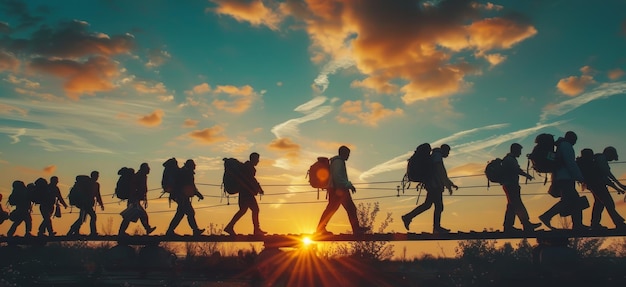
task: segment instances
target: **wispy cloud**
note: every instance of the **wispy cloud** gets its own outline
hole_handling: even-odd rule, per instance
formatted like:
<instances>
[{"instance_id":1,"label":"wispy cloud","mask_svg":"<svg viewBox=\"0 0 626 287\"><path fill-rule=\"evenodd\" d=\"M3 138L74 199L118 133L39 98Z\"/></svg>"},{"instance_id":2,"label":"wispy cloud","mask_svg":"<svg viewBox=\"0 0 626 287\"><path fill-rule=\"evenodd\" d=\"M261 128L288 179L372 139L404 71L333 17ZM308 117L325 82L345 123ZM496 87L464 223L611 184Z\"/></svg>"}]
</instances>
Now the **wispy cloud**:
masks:
<instances>
[{"instance_id":1,"label":"wispy cloud","mask_svg":"<svg viewBox=\"0 0 626 287\"><path fill-rule=\"evenodd\" d=\"M288 120L271 128L271 132L278 138L295 138L299 137L299 125L303 123L315 120L321 118L331 112L334 109L330 106L320 106L326 102L326 97L318 96L306 103L301 105L295 109L296 111L309 113L305 115L305 116Z\"/></svg>"},{"instance_id":2,"label":"wispy cloud","mask_svg":"<svg viewBox=\"0 0 626 287\"><path fill-rule=\"evenodd\" d=\"M613 83L605 83L591 91L571 99L545 107L540 117L540 123L544 122L549 119L554 117L561 116L583 105L595 100L609 97L626 93L626 82L617 82Z\"/></svg>"},{"instance_id":3,"label":"wispy cloud","mask_svg":"<svg viewBox=\"0 0 626 287\"><path fill-rule=\"evenodd\" d=\"M453 147L455 156L474 152L496 146L517 139L526 137L535 133L539 130L551 126L557 126L564 123L564 121L540 125L512 132L482 140L467 142L455 145L451 144L471 135L482 131L500 129L510 126L507 124L497 124L461 131L447 137L435 141L430 144L434 147L438 146L444 143L448 143ZM360 179L364 181L373 176L381 173L405 169L407 159L412 155L413 151L409 151L390 160L375 166L364 172L360 175Z\"/></svg>"}]
</instances>

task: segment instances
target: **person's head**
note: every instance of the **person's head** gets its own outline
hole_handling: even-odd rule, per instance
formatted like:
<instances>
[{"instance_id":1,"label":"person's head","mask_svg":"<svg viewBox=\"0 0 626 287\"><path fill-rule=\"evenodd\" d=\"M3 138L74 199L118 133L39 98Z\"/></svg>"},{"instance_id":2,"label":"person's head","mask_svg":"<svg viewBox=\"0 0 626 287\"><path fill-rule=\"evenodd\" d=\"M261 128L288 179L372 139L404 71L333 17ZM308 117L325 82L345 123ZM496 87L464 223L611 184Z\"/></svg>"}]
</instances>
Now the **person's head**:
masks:
<instances>
[{"instance_id":1,"label":"person's head","mask_svg":"<svg viewBox=\"0 0 626 287\"><path fill-rule=\"evenodd\" d=\"M139 171L143 171L147 174L149 174L150 170L150 168L148 164L149 163L142 163L140 166L140 167Z\"/></svg>"},{"instance_id":2,"label":"person's head","mask_svg":"<svg viewBox=\"0 0 626 287\"><path fill-rule=\"evenodd\" d=\"M249 160L251 164L252 162L253 166L255 166L259 163L260 159L260 155L256 152L254 152L249 155Z\"/></svg>"},{"instance_id":3,"label":"person's head","mask_svg":"<svg viewBox=\"0 0 626 287\"><path fill-rule=\"evenodd\" d=\"M565 140L573 145L575 145L577 141L577 137L576 133L572 131L568 131L567 133L566 131L564 138Z\"/></svg>"},{"instance_id":4,"label":"person's head","mask_svg":"<svg viewBox=\"0 0 626 287\"><path fill-rule=\"evenodd\" d=\"M510 147L510 152L513 156L518 157L521 155L522 147L519 143L512 143Z\"/></svg>"},{"instance_id":5,"label":"person's head","mask_svg":"<svg viewBox=\"0 0 626 287\"><path fill-rule=\"evenodd\" d=\"M609 146L604 149L603 153L608 161L618 160L618 156L617 152L615 148L611 146Z\"/></svg>"},{"instance_id":6,"label":"person's head","mask_svg":"<svg viewBox=\"0 0 626 287\"><path fill-rule=\"evenodd\" d=\"M593 159L594 155L594 153L592 149L588 148L585 148L580 151L581 155L580 157L584 159Z\"/></svg>"},{"instance_id":7,"label":"person's head","mask_svg":"<svg viewBox=\"0 0 626 287\"><path fill-rule=\"evenodd\" d=\"M57 185L59 181L58 177L56 176L52 176L50 179L50 184L53 185Z\"/></svg>"},{"instance_id":8,"label":"person's head","mask_svg":"<svg viewBox=\"0 0 626 287\"><path fill-rule=\"evenodd\" d=\"M183 166L183 167L193 170L195 170L196 165L194 161L192 159L188 159Z\"/></svg>"},{"instance_id":9,"label":"person's head","mask_svg":"<svg viewBox=\"0 0 626 287\"><path fill-rule=\"evenodd\" d=\"M13 189L25 189L26 187L25 183L22 181L17 180L15 181L14 181L12 185Z\"/></svg>"},{"instance_id":10,"label":"person's head","mask_svg":"<svg viewBox=\"0 0 626 287\"><path fill-rule=\"evenodd\" d=\"M440 148L442 155L443 158L448 157L450 150L451 149L449 145L447 144L442 144Z\"/></svg>"},{"instance_id":11,"label":"person's head","mask_svg":"<svg viewBox=\"0 0 626 287\"><path fill-rule=\"evenodd\" d=\"M341 146L338 150L338 154L340 158L342 158L344 160L348 160L351 151L350 150L347 146Z\"/></svg>"},{"instance_id":12,"label":"person's head","mask_svg":"<svg viewBox=\"0 0 626 287\"><path fill-rule=\"evenodd\" d=\"M99 172L97 171L92 171L90 175L90 176L94 181L97 180L98 180L99 176Z\"/></svg>"}]
</instances>

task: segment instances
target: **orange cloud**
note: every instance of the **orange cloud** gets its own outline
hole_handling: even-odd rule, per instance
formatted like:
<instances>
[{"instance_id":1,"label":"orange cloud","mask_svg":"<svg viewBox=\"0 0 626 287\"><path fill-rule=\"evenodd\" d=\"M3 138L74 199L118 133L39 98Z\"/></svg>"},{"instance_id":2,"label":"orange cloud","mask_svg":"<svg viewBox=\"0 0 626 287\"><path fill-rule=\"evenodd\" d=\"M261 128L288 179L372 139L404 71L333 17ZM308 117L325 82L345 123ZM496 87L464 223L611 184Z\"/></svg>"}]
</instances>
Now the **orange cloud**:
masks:
<instances>
[{"instance_id":1,"label":"orange cloud","mask_svg":"<svg viewBox=\"0 0 626 287\"><path fill-rule=\"evenodd\" d=\"M13 106L8 105L0 103L0 114L8 114L14 112L15 112L23 116L24 116L27 114L27 110Z\"/></svg>"},{"instance_id":2,"label":"orange cloud","mask_svg":"<svg viewBox=\"0 0 626 287\"><path fill-rule=\"evenodd\" d=\"M30 63L29 68L33 70L47 73L65 79L64 88L68 97L77 100L84 94L91 95L96 92L112 90L115 86L113 81L119 74L117 63L105 57L99 56L94 56L84 62L80 62L71 60L39 58L35 59Z\"/></svg>"},{"instance_id":3,"label":"orange cloud","mask_svg":"<svg viewBox=\"0 0 626 287\"><path fill-rule=\"evenodd\" d=\"M188 128L195 127L198 125L199 121L190 119L186 119L183 124L183 128L184 127Z\"/></svg>"},{"instance_id":4,"label":"orange cloud","mask_svg":"<svg viewBox=\"0 0 626 287\"><path fill-rule=\"evenodd\" d=\"M55 172L57 168L56 165L48 165L50 166L46 166L43 170L44 174L49 175L54 174L54 172Z\"/></svg>"},{"instance_id":5,"label":"orange cloud","mask_svg":"<svg viewBox=\"0 0 626 287\"><path fill-rule=\"evenodd\" d=\"M226 137L223 135L224 129L223 127L217 125L210 128L206 128L202 130L198 130L190 132L188 136L193 139L197 142L204 144L213 144L222 141L226 140Z\"/></svg>"},{"instance_id":6,"label":"orange cloud","mask_svg":"<svg viewBox=\"0 0 626 287\"><path fill-rule=\"evenodd\" d=\"M164 111L159 109L151 113L151 114L140 117L137 121L141 124L145 126L152 127L158 126L162 123L162 119L164 115Z\"/></svg>"},{"instance_id":7,"label":"orange cloud","mask_svg":"<svg viewBox=\"0 0 626 287\"><path fill-rule=\"evenodd\" d=\"M579 77L573 76L559 80L557 84L557 89L562 93L569 96L575 96L583 92L588 85L595 83L595 81L592 76L587 75L583 75Z\"/></svg>"},{"instance_id":8,"label":"orange cloud","mask_svg":"<svg viewBox=\"0 0 626 287\"><path fill-rule=\"evenodd\" d=\"M11 53L9 53L5 51L0 50L0 72L3 71L16 71L20 65L20 61Z\"/></svg>"},{"instance_id":9,"label":"orange cloud","mask_svg":"<svg viewBox=\"0 0 626 287\"><path fill-rule=\"evenodd\" d=\"M280 151L299 151L301 146L295 143L290 139L288 138L277 138L279 139L274 139L268 146L270 149Z\"/></svg>"},{"instance_id":10,"label":"orange cloud","mask_svg":"<svg viewBox=\"0 0 626 287\"><path fill-rule=\"evenodd\" d=\"M189 95L198 94L203 94L207 93L211 91L211 89L210 85L206 83L202 83L202 84L194 86L191 91L187 91L185 92Z\"/></svg>"},{"instance_id":11,"label":"orange cloud","mask_svg":"<svg viewBox=\"0 0 626 287\"><path fill-rule=\"evenodd\" d=\"M149 61L146 63L146 67L151 68L159 67L169 60L172 56L166 51L160 50L158 49L154 49L149 52L148 57Z\"/></svg>"},{"instance_id":12,"label":"orange cloud","mask_svg":"<svg viewBox=\"0 0 626 287\"><path fill-rule=\"evenodd\" d=\"M221 110L233 113L242 113L248 110L251 106L254 101L258 96L251 86L247 85L242 87L238 87L227 85L223 86L217 86L213 92L217 96L224 95L228 98L215 99L212 103L213 106L219 110Z\"/></svg>"},{"instance_id":13,"label":"orange cloud","mask_svg":"<svg viewBox=\"0 0 626 287\"><path fill-rule=\"evenodd\" d=\"M624 70L617 68L616 69L610 70L608 73L608 75L609 79L614 80L616 80L624 76L625 73Z\"/></svg>"},{"instance_id":14,"label":"orange cloud","mask_svg":"<svg viewBox=\"0 0 626 287\"><path fill-rule=\"evenodd\" d=\"M376 127L380 121L393 116L403 116L403 110L398 108L394 110L384 108L384 106L380 103L367 101L363 102L359 100L357 101L345 101L340 108L340 114L337 118L340 123L351 124L364 124L368 126Z\"/></svg>"},{"instance_id":15,"label":"orange cloud","mask_svg":"<svg viewBox=\"0 0 626 287\"><path fill-rule=\"evenodd\" d=\"M273 30L278 30L278 27L283 18L280 13L274 11L265 5L264 1L258 0L249 1L239 0L210 0L214 3L218 5L218 7L212 10L217 14L227 15L232 17L239 22L248 22L254 26L259 26L264 25Z\"/></svg>"}]
</instances>

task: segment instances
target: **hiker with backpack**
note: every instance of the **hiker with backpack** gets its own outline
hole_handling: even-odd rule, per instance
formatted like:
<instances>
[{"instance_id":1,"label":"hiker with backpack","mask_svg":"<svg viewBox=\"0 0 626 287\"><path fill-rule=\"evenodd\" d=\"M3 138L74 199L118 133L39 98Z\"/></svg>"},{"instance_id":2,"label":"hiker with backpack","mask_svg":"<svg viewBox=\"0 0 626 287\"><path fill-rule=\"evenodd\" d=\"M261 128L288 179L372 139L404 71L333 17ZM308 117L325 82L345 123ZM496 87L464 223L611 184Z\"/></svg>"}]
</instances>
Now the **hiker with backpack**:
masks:
<instances>
[{"instance_id":1,"label":"hiker with backpack","mask_svg":"<svg viewBox=\"0 0 626 287\"><path fill-rule=\"evenodd\" d=\"M346 146L341 146L338 150L338 155L330 158L330 177L328 185L328 204L322 214L316 230L316 235L332 235L331 231L327 231L326 227L331 218L341 205L343 206L347 213L354 235L362 235L370 229L366 227L360 226L357 215L357 209L349 192L356 193L356 188L348 179L346 167L346 162L350 155L350 149Z\"/></svg>"},{"instance_id":2,"label":"hiker with backpack","mask_svg":"<svg viewBox=\"0 0 626 287\"><path fill-rule=\"evenodd\" d=\"M96 224L97 216L94 207L97 202L103 212L104 208L100 191L100 185L98 181L99 177L99 171L92 171L89 178L79 179L82 176L77 176L77 183L81 185L73 191L70 191L70 204L72 204L72 193L76 191L78 197L74 204L80 210L78 219L72 224L68 232L67 236L73 236L80 235L80 228L86 219L86 215L90 217L90 232L89 236L98 236Z\"/></svg>"},{"instance_id":3,"label":"hiker with backpack","mask_svg":"<svg viewBox=\"0 0 626 287\"><path fill-rule=\"evenodd\" d=\"M57 176L53 176L50 178L50 182L44 190L40 203L40 211L43 219L39 227L38 232L38 236L44 236L47 230L49 236L53 236L57 233L53 231L52 222L51 218L54 214L56 205L61 204L67 209L67 205L62 196L58 185L59 180Z\"/></svg>"},{"instance_id":4,"label":"hiker with backpack","mask_svg":"<svg viewBox=\"0 0 626 287\"><path fill-rule=\"evenodd\" d=\"M14 234L18 226L23 222L25 225L25 237L31 237L32 224L31 211L31 198L28 192L27 186L21 181L14 181L12 185L12 191L9 197L8 202L10 205L15 206L15 210L10 213L9 218L13 223L9 229L7 233L7 237L12 237Z\"/></svg>"},{"instance_id":5,"label":"hiker with backpack","mask_svg":"<svg viewBox=\"0 0 626 287\"><path fill-rule=\"evenodd\" d=\"M424 163L426 166L423 177L425 178L422 182L427 192L426 199L424 203L418 206L410 212L400 217L406 229L409 230L409 226L413 218L427 210L434 205L435 209L433 215L433 233L438 234L449 233L450 230L441 226L441 216L444 208L443 203L443 196L444 189L448 189L450 196L453 193L452 188L458 191L458 187L449 178L443 162L443 159L448 157L450 150L450 145L443 144L438 148L433 149L428 160Z\"/></svg>"},{"instance_id":6,"label":"hiker with backpack","mask_svg":"<svg viewBox=\"0 0 626 287\"><path fill-rule=\"evenodd\" d=\"M500 181L507 198L507 202L503 225L504 227L504 232L517 232L521 230L514 227L515 220L515 216L517 216L523 226L523 231L533 231L541 225L541 223L534 223L530 222L528 212L521 199L521 187L519 183L519 175L523 176L529 180L533 180L534 178L520 167L517 158L521 155L522 147L519 143L513 143L510 147L510 151L502 160L502 177Z\"/></svg>"},{"instance_id":7,"label":"hiker with backpack","mask_svg":"<svg viewBox=\"0 0 626 287\"><path fill-rule=\"evenodd\" d=\"M250 209L252 214L253 232L254 235L264 235L268 233L260 229L259 216L259 207L255 196L258 194L264 195L263 190L256 178L256 170L255 166L260 162L260 154L254 152L249 155L249 160L243 163L241 172L242 178L240 178L238 202L239 210L234 215L230 222L225 226L224 231L230 235L235 235L234 226L239 219Z\"/></svg>"},{"instance_id":8,"label":"hiker with backpack","mask_svg":"<svg viewBox=\"0 0 626 287\"><path fill-rule=\"evenodd\" d=\"M588 207L588 201L585 205L585 197L580 197L576 188L576 182L585 182L582 174L575 160L575 153L573 147L577 141L577 135L573 131L569 131L555 142L556 148L555 157L556 167L552 174L553 182L551 187L552 193L560 196L560 201L555 204L543 214L539 216L540 221L550 229L555 229L551 224L551 219L559 213L562 217L571 216L572 222L572 229L578 231L585 230L589 227L583 225L582 216L582 210Z\"/></svg>"},{"instance_id":9,"label":"hiker with backpack","mask_svg":"<svg viewBox=\"0 0 626 287\"><path fill-rule=\"evenodd\" d=\"M201 235L206 229L199 229L195 217L195 211L191 203L192 196L197 196L200 200L204 199L203 195L198 190L195 184L195 172L196 164L192 159L188 159L178 173L176 181L176 185L170 193L170 198L177 203L177 207L176 212L167 230L166 235L171 236L180 236L174 232L174 231L184 216L187 216L187 221L193 232L193 236Z\"/></svg>"},{"instance_id":10,"label":"hiker with backpack","mask_svg":"<svg viewBox=\"0 0 626 287\"><path fill-rule=\"evenodd\" d=\"M612 186L620 193L624 193L625 186L612 174L609 164L610 161L618 160L617 150L614 147L610 146L604 149L603 152L593 155L591 162L588 161L586 165L582 162L581 170L585 179L585 185L591 192L594 198L594 203L592 209L591 223L590 228L593 230L604 230L608 228L600 224L602 212L605 208L615 225L616 229L626 229L626 225L622 216L617 212L614 201L606 185Z\"/></svg>"},{"instance_id":11,"label":"hiker with backpack","mask_svg":"<svg viewBox=\"0 0 626 287\"><path fill-rule=\"evenodd\" d=\"M123 219L120 225L118 236L129 236L126 231L130 223L139 220L146 231L147 235L151 234L156 228L149 225L148 215L145 209L147 206L147 175L151 172L148 163L142 163L138 171L132 175L132 179L127 183L129 192L127 200L127 208L123 211L121 213Z\"/></svg>"}]
</instances>

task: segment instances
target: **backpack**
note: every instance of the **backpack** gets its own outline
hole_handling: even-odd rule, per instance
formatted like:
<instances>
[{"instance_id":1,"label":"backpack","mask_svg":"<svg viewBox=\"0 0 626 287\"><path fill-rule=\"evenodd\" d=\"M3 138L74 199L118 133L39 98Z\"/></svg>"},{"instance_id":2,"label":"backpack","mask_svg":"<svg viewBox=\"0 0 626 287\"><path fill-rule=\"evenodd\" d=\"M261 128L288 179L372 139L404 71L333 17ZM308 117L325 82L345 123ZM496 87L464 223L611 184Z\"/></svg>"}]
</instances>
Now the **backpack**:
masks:
<instances>
[{"instance_id":1,"label":"backpack","mask_svg":"<svg viewBox=\"0 0 626 287\"><path fill-rule=\"evenodd\" d=\"M180 169L176 158L172 157L163 163L164 169L162 176L162 180L161 182L163 190L163 193L169 193L173 192L177 185L177 181Z\"/></svg>"},{"instance_id":2,"label":"backpack","mask_svg":"<svg viewBox=\"0 0 626 287\"><path fill-rule=\"evenodd\" d=\"M551 134L543 133L538 135L535 139L535 145L531 153L527 155L530 164L531 163L534 170L540 173L551 173L555 171L557 167L554 136Z\"/></svg>"},{"instance_id":3,"label":"backpack","mask_svg":"<svg viewBox=\"0 0 626 287\"><path fill-rule=\"evenodd\" d=\"M330 176L330 160L326 157L318 157L316 163L312 164L307 172L308 180L311 187L319 189L327 189L329 184Z\"/></svg>"},{"instance_id":4,"label":"backpack","mask_svg":"<svg viewBox=\"0 0 626 287\"><path fill-rule=\"evenodd\" d=\"M134 169L126 167L122 167L118 172L119 177L116 185L115 192L115 196L119 199L126 200L129 198L130 194L133 190L134 186L133 182L133 178L135 174Z\"/></svg>"},{"instance_id":5,"label":"backpack","mask_svg":"<svg viewBox=\"0 0 626 287\"><path fill-rule=\"evenodd\" d=\"M488 180L488 182L501 183L503 179L504 174L504 170L502 165L503 161L501 158L496 158L490 161L489 161L486 167L484 172Z\"/></svg>"},{"instance_id":6,"label":"backpack","mask_svg":"<svg viewBox=\"0 0 626 287\"><path fill-rule=\"evenodd\" d=\"M36 204L40 204L44 203L45 200L47 195L48 189L48 185L47 181L43 178L38 178L34 183L34 187L31 192L33 192L30 194L32 202Z\"/></svg>"},{"instance_id":7,"label":"backpack","mask_svg":"<svg viewBox=\"0 0 626 287\"><path fill-rule=\"evenodd\" d=\"M9 205L16 206L20 204L24 196L24 195L27 191L25 184L21 181L14 181L13 184L13 188L11 194L9 195L8 202Z\"/></svg>"},{"instance_id":8,"label":"backpack","mask_svg":"<svg viewBox=\"0 0 626 287\"><path fill-rule=\"evenodd\" d=\"M237 194L245 183L244 166L244 164L238 160L234 158L223 158L224 164L224 170L222 186L224 191L229 194Z\"/></svg>"},{"instance_id":9,"label":"backpack","mask_svg":"<svg viewBox=\"0 0 626 287\"><path fill-rule=\"evenodd\" d=\"M86 175L77 175L76 179L74 184L70 190L68 197L70 206L75 206L80 208L88 206L90 200L90 196L92 196L91 191L93 187L92 182L93 184L91 177Z\"/></svg>"},{"instance_id":10,"label":"backpack","mask_svg":"<svg viewBox=\"0 0 626 287\"><path fill-rule=\"evenodd\" d=\"M600 172L595 162L597 155L594 155L591 149L586 148L581 151L581 156L576 158L576 163L579 168L587 186L602 183Z\"/></svg>"},{"instance_id":11,"label":"backpack","mask_svg":"<svg viewBox=\"0 0 626 287\"><path fill-rule=\"evenodd\" d=\"M431 146L427 143L423 143L417 147L413 154L408 160L407 166L407 170L406 174L410 182L425 182L431 174L432 167L431 156Z\"/></svg>"}]
</instances>

